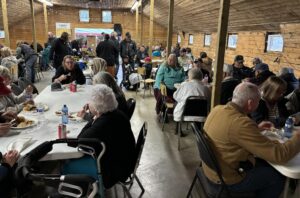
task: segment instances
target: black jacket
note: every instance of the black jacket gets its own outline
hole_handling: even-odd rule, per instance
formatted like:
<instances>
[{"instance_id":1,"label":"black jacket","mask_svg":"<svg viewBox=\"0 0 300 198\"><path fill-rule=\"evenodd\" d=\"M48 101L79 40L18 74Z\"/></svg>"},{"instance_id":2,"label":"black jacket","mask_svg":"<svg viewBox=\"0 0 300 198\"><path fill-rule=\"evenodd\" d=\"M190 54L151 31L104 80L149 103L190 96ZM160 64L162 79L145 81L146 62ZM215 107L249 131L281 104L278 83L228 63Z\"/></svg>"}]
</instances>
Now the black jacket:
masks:
<instances>
[{"instance_id":1,"label":"black jacket","mask_svg":"<svg viewBox=\"0 0 300 198\"><path fill-rule=\"evenodd\" d=\"M62 65L63 58L67 55L72 55L72 50L69 45L70 44L66 42L60 38L57 38L52 42L53 46L51 47L49 56L49 60L53 60L54 61L53 64L54 68L58 69L57 68Z\"/></svg>"},{"instance_id":2,"label":"black jacket","mask_svg":"<svg viewBox=\"0 0 300 198\"><path fill-rule=\"evenodd\" d=\"M255 85L259 86L271 76L275 76L276 75L272 72L268 70L267 70L265 71L264 71L260 73L255 77L251 78L249 81L254 84L257 84Z\"/></svg>"},{"instance_id":3,"label":"black jacket","mask_svg":"<svg viewBox=\"0 0 300 198\"><path fill-rule=\"evenodd\" d=\"M113 112L109 112L102 115L93 122L89 122L82 130L78 137L79 138L96 138L105 143L106 150L101 160L101 165L103 180L105 188L110 188L119 181L125 181L133 170L134 164L133 162L136 156L135 151L135 141L134 137L129 120L123 113L118 110L114 110Z\"/></svg>"},{"instance_id":4,"label":"black jacket","mask_svg":"<svg viewBox=\"0 0 300 198\"><path fill-rule=\"evenodd\" d=\"M74 81L76 81L77 84L85 84L86 79L82 71L77 63L75 63L74 68L74 70L70 71L65 69L65 68L61 66L58 68L57 68L55 76L52 78L52 82L57 78L64 74L64 75L68 75L66 80L61 81L62 84L66 84L70 83Z\"/></svg>"},{"instance_id":5,"label":"black jacket","mask_svg":"<svg viewBox=\"0 0 300 198\"><path fill-rule=\"evenodd\" d=\"M120 54L123 59L124 57L128 56L130 60L136 55L137 51L136 43L134 41L130 40L131 41L126 41L126 39L124 39L120 44Z\"/></svg>"},{"instance_id":6,"label":"black jacket","mask_svg":"<svg viewBox=\"0 0 300 198\"><path fill-rule=\"evenodd\" d=\"M296 89L298 89L299 85L299 81L298 80L293 73L286 73L288 74L281 75L280 78L284 80L285 82L286 80L287 86L287 90L285 94L286 95L290 94L292 92Z\"/></svg>"},{"instance_id":7,"label":"black jacket","mask_svg":"<svg viewBox=\"0 0 300 198\"><path fill-rule=\"evenodd\" d=\"M285 105L287 102L287 100L283 98L276 104L278 105L279 117L278 117L276 122L268 119L270 118L268 116L269 111L267 105L265 101L261 99L259 103L259 105L255 112L251 113L251 117L257 124L261 122L262 121L270 120L275 126L276 127L283 127L287 118L288 118L289 114L287 109Z\"/></svg>"},{"instance_id":8,"label":"black jacket","mask_svg":"<svg viewBox=\"0 0 300 198\"><path fill-rule=\"evenodd\" d=\"M242 80L246 78L252 78L254 75L253 70L251 68L244 66L242 68L238 68L233 65L232 64L233 68L233 77L241 81Z\"/></svg>"},{"instance_id":9,"label":"black jacket","mask_svg":"<svg viewBox=\"0 0 300 198\"><path fill-rule=\"evenodd\" d=\"M106 41L103 41L98 44L96 49L97 57L103 58L107 63L107 66L114 66L115 64L115 59L118 53L118 51L116 47L114 46L113 42L109 40L104 40Z\"/></svg>"},{"instance_id":10,"label":"black jacket","mask_svg":"<svg viewBox=\"0 0 300 198\"><path fill-rule=\"evenodd\" d=\"M235 88L240 82L240 81L234 78L229 78L227 79L222 81L221 88L221 101L220 103L221 105L225 105L228 101L231 101L233 94L233 92Z\"/></svg>"}]
</instances>

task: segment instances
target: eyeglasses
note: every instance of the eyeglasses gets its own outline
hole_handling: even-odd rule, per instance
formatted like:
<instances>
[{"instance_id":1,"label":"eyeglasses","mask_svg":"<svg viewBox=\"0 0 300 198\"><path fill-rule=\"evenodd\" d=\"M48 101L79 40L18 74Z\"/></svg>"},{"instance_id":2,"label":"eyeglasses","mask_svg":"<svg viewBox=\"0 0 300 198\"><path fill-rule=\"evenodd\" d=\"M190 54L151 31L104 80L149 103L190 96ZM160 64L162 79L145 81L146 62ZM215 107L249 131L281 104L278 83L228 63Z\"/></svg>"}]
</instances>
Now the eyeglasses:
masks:
<instances>
[{"instance_id":1,"label":"eyeglasses","mask_svg":"<svg viewBox=\"0 0 300 198\"><path fill-rule=\"evenodd\" d=\"M66 61L65 64L72 64L74 62L72 61Z\"/></svg>"}]
</instances>

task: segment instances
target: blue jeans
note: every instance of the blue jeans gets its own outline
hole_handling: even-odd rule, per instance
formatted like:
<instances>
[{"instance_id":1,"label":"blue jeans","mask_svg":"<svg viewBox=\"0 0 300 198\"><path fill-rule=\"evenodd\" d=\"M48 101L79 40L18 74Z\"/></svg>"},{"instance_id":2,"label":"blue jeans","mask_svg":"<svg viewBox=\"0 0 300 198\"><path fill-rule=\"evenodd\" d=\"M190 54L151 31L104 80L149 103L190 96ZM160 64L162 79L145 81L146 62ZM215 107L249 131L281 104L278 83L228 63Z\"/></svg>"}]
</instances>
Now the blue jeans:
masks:
<instances>
[{"instance_id":1,"label":"blue jeans","mask_svg":"<svg viewBox=\"0 0 300 198\"><path fill-rule=\"evenodd\" d=\"M283 190L285 181L285 177L282 175L272 167L266 162L260 159L256 159L256 163L255 167L248 171L247 170L246 176L241 182L236 184L230 185L228 185L229 190L235 192L256 192L257 197L260 198L274 198L279 197L279 196Z\"/></svg>"}]
</instances>

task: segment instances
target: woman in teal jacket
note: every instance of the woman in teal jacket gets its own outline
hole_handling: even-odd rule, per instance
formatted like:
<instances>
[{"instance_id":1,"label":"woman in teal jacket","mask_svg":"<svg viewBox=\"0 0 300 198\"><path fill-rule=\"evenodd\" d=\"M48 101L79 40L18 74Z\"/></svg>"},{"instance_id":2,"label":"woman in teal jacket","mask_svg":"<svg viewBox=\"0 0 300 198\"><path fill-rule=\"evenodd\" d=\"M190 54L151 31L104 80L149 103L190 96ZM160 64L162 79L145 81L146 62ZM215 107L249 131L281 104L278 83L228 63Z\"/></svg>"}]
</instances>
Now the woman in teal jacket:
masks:
<instances>
[{"instance_id":1,"label":"woman in teal jacket","mask_svg":"<svg viewBox=\"0 0 300 198\"><path fill-rule=\"evenodd\" d=\"M178 66L177 63L177 59L175 54L170 54L167 61L162 64L158 70L154 86L154 91L155 97L157 101L156 106L156 110L157 114L159 114L161 110L162 102L162 97L160 91L160 85L162 82L166 85L167 89L167 93L169 100L173 100L173 94L176 90L174 86L175 83L179 83L183 82L185 78L185 74L183 68Z\"/></svg>"}]
</instances>

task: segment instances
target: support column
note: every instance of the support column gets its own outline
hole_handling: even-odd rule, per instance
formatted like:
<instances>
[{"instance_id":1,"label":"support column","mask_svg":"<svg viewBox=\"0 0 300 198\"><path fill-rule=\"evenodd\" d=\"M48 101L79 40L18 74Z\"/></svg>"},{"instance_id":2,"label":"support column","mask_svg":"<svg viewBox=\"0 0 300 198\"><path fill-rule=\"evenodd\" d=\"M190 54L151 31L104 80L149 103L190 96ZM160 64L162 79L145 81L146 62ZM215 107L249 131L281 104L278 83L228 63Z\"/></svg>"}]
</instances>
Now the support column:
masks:
<instances>
[{"instance_id":1,"label":"support column","mask_svg":"<svg viewBox=\"0 0 300 198\"><path fill-rule=\"evenodd\" d=\"M31 13L32 23L32 31L33 43L35 52L37 52L37 48L36 37L36 33L35 20L34 5L34 4L33 0L29 0L30 2Z\"/></svg>"},{"instance_id":2,"label":"support column","mask_svg":"<svg viewBox=\"0 0 300 198\"><path fill-rule=\"evenodd\" d=\"M47 10L47 6L44 2L43 4L44 16L45 30L46 39L45 40L49 39L48 38L48 21Z\"/></svg>"},{"instance_id":3,"label":"support column","mask_svg":"<svg viewBox=\"0 0 300 198\"><path fill-rule=\"evenodd\" d=\"M172 41L173 29L173 22L174 6L174 0L169 0L169 10L168 23L168 27L167 44L167 58L171 52Z\"/></svg>"},{"instance_id":4,"label":"support column","mask_svg":"<svg viewBox=\"0 0 300 198\"><path fill-rule=\"evenodd\" d=\"M154 0L150 0L150 21L149 36L149 54L152 58L152 53L153 37L153 30L154 14Z\"/></svg>"},{"instance_id":5,"label":"support column","mask_svg":"<svg viewBox=\"0 0 300 198\"><path fill-rule=\"evenodd\" d=\"M3 19L3 24L5 35L5 45L8 47L10 47L10 43L9 32L8 23L7 8L7 1L5 0L1 0L2 13Z\"/></svg>"},{"instance_id":6,"label":"support column","mask_svg":"<svg viewBox=\"0 0 300 198\"><path fill-rule=\"evenodd\" d=\"M136 40L138 43L139 36L139 30L138 32L139 25L139 6L137 6L136 9Z\"/></svg>"},{"instance_id":7,"label":"support column","mask_svg":"<svg viewBox=\"0 0 300 198\"><path fill-rule=\"evenodd\" d=\"M214 80L212 92L211 108L221 103L220 102L221 84L223 77L223 69L224 59L226 47L226 39L227 33L228 23L230 4L230 0L220 0L220 7L218 23L217 48L216 46L216 60L214 64Z\"/></svg>"},{"instance_id":8,"label":"support column","mask_svg":"<svg viewBox=\"0 0 300 198\"><path fill-rule=\"evenodd\" d=\"M144 23L143 10L143 3L141 0L141 6L140 4L141 8L141 9L140 24L141 22L140 29L140 41L141 45L144 45L143 40L143 36L144 26L143 28Z\"/></svg>"}]
</instances>

